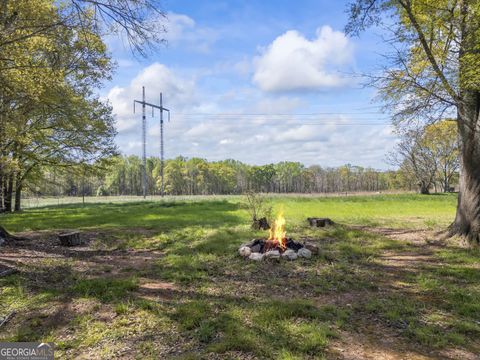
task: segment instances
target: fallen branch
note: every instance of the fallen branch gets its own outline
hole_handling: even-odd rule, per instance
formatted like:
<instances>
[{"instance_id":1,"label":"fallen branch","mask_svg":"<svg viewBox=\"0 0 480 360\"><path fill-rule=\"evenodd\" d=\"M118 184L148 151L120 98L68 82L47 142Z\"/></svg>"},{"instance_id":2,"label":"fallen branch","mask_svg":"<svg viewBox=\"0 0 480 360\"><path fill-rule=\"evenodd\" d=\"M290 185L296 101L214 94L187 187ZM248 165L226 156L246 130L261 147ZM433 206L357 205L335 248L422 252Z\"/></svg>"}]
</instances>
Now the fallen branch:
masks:
<instances>
[{"instance_id":1,"label":"fallen branch","mask_svg":"<svg viewBox=\"0 0 480 360\"><path fill-rule=\"evenodd\" d=\"M0 245L5 242L16 241L27 240L24 238L20 237L10 234L5 228L0 225Z\"/></svg>"},{"instance_id":2,"label":"fallen branch","mask_svg":"<svg viewBox=\"0 0 480 360\"><path fill-rule=\"evenodd\" d=\"M16 315L16 311L13 311L5 317L0 324L0 328L1 327L7 323L9 321Z\"/></svg>"},{"instance_id":3,"label":"fallen branch","mask_svg":"<svg viewBox=\"0 0 480 360\"><path fill-rule=\"evenodd\" d=\"M16 269L8 269L6 270L5 270L1 272L0 273L0 277L4 277L18 272L18 270Z\"/></svg>"}]
</instances>

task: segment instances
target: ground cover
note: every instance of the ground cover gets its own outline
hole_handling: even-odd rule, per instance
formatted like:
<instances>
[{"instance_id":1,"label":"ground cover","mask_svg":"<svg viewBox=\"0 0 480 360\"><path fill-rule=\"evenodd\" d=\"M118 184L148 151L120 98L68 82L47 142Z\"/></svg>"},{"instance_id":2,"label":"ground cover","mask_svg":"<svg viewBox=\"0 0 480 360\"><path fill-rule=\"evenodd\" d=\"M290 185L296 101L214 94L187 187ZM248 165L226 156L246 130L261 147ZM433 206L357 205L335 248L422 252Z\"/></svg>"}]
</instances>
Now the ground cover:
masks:
<instances>
[{"instance_id":1,"label":"ground cover","mask_svg":"<svg viewBox=\"0 0 480 360\"><path fill-rule=\"evenodd\" d=\"M241 197L209 199L52 206L27 210L22 213L0 217L1 223L11 231L21 233L30 240L0 248L0 267L18 269L19 273L0 278L0 318L16 310L16 315L0 329L0 339L12 341L52 341L56 343L58 358L275 359L459 359L474 359L480 351L480 254L455 242L440 242L436 231L447 225L454 215L455 195L424 195L404 194L330 198L308 197L273 197L274 210L284 209L289 236L299 239L307 238L320 246L321 254L309 260L253 263L239 257L237 251L239 244L263 234L249 229L248 213ZM87 243L79 247L65 248L58 245L56 235L59 230L80 228ZM311 229L305 220L309 216L328 216L339 224L327 229Z\"/></svg>"}]
</instances>

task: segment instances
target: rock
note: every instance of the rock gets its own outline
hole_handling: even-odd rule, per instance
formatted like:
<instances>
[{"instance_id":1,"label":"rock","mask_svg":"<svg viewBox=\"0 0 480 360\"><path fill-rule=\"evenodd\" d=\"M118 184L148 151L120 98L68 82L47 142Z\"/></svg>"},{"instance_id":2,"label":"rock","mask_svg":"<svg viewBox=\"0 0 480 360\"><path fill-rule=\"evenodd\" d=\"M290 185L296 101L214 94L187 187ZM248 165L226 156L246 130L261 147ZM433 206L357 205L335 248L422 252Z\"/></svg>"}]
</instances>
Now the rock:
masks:
<instances>
[{"instance_id":1,"label":"rock","mask_svg":"<svg viewBox=\"0 0 480 360\"><path fill-rule=\"evenodd\" d=\"M308 249L304 247L299 250L298 251L298 256L306 258L311 258L312 254L312 252Z\"/></svg>"},{"instance_id":2,"label":"rock","mask_svg":"<svg viewBox=\"0 0 480 360\"><path fill-rule=\"evenodd\" d=\"M250 248L251 250L251 252L258 253L261 251L261 245L259 244L257 244L255 245Z\"/></svg>"},{"instance_id":3,"label":"rock","mask_svg":"<svg viewBox=\"0 0 480 360\"><path fill-rule=\"evenodd\" d=\"M294 250L290 249L288 249L281 255L282 257L290 260L294 260L297 259L298 255L297 254Z\"/></svg>"},{"instance_id":4,"label":"rock","mask_svg":"<svg viewBox=\"0 0 480 360\"><path fill-rule=\"evenodd\" d=\"M239 248L239 254L244 257L249 257L251 253L251 249L247 246L243 246Z\"/></svg>"},{"instance_id":5,"label":"rock","mask_svg":"<svg viewBox=\"0 0 480 360\"><path fill-rule=\"evenodd\" d=\"M264 254L258 253L251 253L249 257L250 260L258 261L262 261L264 257Z\"/></svg>"},{"instance_id":6,"label":"rock","mask_svg":"<svg viewBox=\"0 0 480 360\"><path fill-rule=\"evenodd\" d=\"M316 245L311 243L307 243L303 246L307 249L311 251L311 253L315 255L319 253L319 247Z\"/></svg>"},{"instance_id":7,"label":"rock","mask_svg":"<svg viewBox=\"0 0 480 360\"><path fill-rule=\"evenodd\" d=\"M264 254L266 258L280 258L280 252L277 250L271 250L269 251L268 251Z\"/></svg>"}]
</instances>

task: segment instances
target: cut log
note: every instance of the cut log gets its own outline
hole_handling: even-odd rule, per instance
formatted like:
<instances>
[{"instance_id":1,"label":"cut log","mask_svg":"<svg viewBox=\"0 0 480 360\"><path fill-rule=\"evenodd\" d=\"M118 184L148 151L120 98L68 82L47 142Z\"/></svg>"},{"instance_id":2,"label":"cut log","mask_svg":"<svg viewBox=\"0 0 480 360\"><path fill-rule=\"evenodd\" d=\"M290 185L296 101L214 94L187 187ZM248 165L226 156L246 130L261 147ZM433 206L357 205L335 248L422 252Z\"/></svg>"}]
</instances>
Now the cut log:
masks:
<instances>
[{"instance_id":1,"label":"cut log","mask_svg":"<svg viewBox=\"0 0 480 360\"><path fill-rule=\"evenodd\" d=\"M310 226L315 227L325 227L331 225L335 224L334 223L331 219L327 218L307 218L308 222L309 222Z\"/></svg>"},{"instance_id":2,"label":"cut log","mask_svg":"<svg viewBox=\"0 0 480 360\"><path fill-rule=\"evenodd\" d=\"M60 242L61 246L73 246L80 245L81 243L80 232L76 231L72 231L74 232L63 233L58 235Z\"/></svg>"}]
</instances>

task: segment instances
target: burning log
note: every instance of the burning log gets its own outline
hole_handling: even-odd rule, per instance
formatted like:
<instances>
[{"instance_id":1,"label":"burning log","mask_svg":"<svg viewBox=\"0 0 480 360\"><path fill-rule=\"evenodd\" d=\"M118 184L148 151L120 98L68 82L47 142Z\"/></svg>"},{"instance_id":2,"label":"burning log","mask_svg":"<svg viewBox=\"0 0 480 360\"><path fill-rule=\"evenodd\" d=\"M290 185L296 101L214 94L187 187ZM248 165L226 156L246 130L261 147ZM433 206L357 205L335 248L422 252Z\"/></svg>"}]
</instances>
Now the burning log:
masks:
<instances>
[{"instance_id":1,"label":"burning log","mask_svg":"<svg viewBox=\"0 0 480 360\"><path fill-rule=\"evenodd\" d=\"M291 239L288 239L286 244L288 249L291 249L297 251L303 247L305 246L299 242L296 242Z\"/></svg>"},{"instance_id":2,"label":"burning log","mask_svg":"<svg viewBox=\"0 0 480 360\"><path fill-rule=\"evenodd\" d=\"M334 223L331 219L327 218L307 218L307 220L312 227L325 227L331 225L335 224Z\"/></svg>"}]
</instances>

